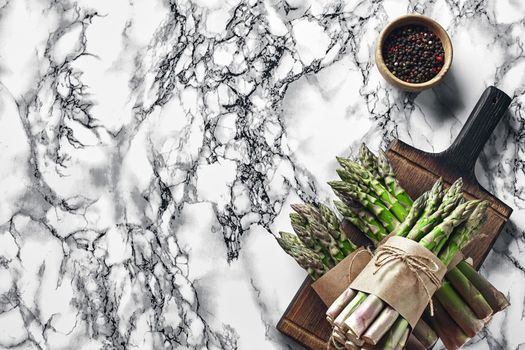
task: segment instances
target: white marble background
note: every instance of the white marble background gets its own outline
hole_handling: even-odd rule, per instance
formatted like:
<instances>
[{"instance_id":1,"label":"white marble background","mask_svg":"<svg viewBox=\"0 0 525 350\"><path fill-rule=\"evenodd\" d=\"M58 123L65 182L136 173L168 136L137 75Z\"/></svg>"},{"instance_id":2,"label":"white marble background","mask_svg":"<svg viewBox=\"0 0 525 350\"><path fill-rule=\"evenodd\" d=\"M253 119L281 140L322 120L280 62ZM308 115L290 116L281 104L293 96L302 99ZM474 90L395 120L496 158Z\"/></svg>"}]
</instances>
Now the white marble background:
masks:
<instances>
[{"instance_id":1,"label":"white marble background","mask_svg":"<svg viewBox=\"0 0 525 350\"><path fill-rule=\"evenodd\" d=\"M467 349L525 349L525 216L525 3L520 0L346 1L326 0L274 0L241 2L237 0L95 0L67 1L45 0L0 0L0 322L0 349L301 349L274 327L306 274L275 244L272 233L288 228L289 202L317 198L326 201L333 197L324 181L335 178L335 154L350 155L363 140L376 150L396 136L424 150L442 151L450 144L485 86L494 84L513 97L509 118L501 123L478 163L477 175L484 185L516 210L481 271L511 298L512 307L495 317L490 326ZM420 94L408 94L395 90L381 79L373 64L374 41L382 27L392 18L412 11L435 17L450 32L455 50L453 67L444 84Z\"/></svg>"}]
</instances>

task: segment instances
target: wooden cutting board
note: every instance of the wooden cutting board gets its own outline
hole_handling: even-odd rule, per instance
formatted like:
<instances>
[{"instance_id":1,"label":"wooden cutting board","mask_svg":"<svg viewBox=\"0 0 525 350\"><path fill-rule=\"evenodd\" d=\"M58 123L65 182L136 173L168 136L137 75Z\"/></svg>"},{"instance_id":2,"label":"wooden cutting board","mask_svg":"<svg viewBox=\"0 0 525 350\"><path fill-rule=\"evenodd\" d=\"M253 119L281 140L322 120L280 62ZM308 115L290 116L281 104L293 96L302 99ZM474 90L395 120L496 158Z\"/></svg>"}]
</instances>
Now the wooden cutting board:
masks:
<instances>
[{"instance_id":1,"label":"wooden cutting board","mask_svg":"<svg viewBox=\"0 0 525 350\"><path fill-rule=\"evenodd\" d=\"M463 128L451 147L442 153L428 153L414 148L399 140L394 141L386 152L401 184L412 198L416 198L431 187L440 176L449 185L459 177L463 177L465 194L468 199L476 198L489 200L491 204L488 214L488 219L480 231L485 237L470 244L465 250L466 255L473 258L475 266L479 268L511 214L512 209L480 186L474 173L474 167L479 154L500 120L505 114L512 99L496 87L489 87L485 91L474 108ZM331 329L325 318L326 307L311 287L311 280L307 277L277 325L278 330L293 338L308 348L315 350L326 350L326 345L330 335ZM344 225L352 236L356 234L354 226Z\"/></svg>"}]
</instances>

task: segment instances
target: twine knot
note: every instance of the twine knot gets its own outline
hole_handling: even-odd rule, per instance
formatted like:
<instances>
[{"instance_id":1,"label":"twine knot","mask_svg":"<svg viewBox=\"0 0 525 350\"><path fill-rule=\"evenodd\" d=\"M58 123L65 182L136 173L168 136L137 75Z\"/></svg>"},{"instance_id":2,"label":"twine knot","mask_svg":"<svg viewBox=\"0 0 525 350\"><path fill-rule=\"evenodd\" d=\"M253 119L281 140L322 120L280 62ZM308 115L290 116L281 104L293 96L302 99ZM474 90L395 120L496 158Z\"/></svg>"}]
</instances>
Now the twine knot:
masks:
<instances>
[{"instance_id":1,"label":"twine knot","mask_svg":"<svg viewBox=\"0 0 525 350\"><path fill-rule=\"evenodd\" d=\"M399 260L403 262L415 275L420 283L422 284L429 299L430 311L432 317L434 314L434 308L432 300L432 296L422 278L423 273L438 289L441 283L436 274L439 270L439 266L432 260L426 257L417 255L412 255L397 247L383 245L376 249L375 262L376 270L375 268L374 275L384 266L391 262Z\"/></svg>"}]
</instances>

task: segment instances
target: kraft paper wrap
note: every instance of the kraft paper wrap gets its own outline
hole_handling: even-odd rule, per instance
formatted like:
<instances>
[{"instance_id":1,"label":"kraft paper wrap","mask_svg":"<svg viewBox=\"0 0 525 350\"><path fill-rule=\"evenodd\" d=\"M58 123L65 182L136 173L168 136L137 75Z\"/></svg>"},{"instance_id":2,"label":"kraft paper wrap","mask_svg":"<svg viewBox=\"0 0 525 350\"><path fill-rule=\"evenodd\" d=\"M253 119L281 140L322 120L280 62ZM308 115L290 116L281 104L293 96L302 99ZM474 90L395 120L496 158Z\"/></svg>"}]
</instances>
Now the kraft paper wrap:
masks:
<instances>
[{"instance_id":1,"label":"kraft paper wrap","mask_svg":"<svg viewBox=\"0 0 525 350\"><path fill-rule=\"evenodd\" d=\"M410 324L414 328L434 293L439 287L448 268L430 251L416 242L403 237L392 236L378 248L370 261L349 286L353 289L376 295L401 314Z\"/></svg>"},{"instance_id":2,"label":"kraft paper wrap","mask_svg":"<svg viewBox=\"0 0 525 350\"><path fill-rule=\"evenodd\" d=\"M350 284L370 261L372 257L372 253L363 248L359 248L345 258L333 268L312 284L313 288L326 306L329 307Z\"/></svg>"}]
</instances>

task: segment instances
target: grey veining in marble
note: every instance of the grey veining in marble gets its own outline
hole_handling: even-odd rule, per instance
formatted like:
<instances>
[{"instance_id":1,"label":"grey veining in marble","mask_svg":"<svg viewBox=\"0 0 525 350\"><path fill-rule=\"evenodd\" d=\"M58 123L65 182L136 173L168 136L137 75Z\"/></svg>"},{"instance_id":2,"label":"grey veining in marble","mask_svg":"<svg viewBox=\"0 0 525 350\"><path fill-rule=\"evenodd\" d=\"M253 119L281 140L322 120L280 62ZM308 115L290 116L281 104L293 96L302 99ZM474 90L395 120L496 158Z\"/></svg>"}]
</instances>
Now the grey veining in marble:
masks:
<instances>
[{"instance_id":1,"label":"grey veining in marble","mask_svg":"<svg viewBox=\"0 0 525 350\"><path fill-rule=\"evenodd\" d=\"M514 97L508 118L500 124L477 164L477 175L485 186L515 209L512 220L499 239L481 271L511 299L512 307L495 317L490 325L466 349L525 349L525 106L525 2L518 0L349 1L335 0L240 1L236 0L92 0L88 1L0 0L0 277L0 349L301 349L274 327L306 274L278 247L271 233L288 228L289 203L316 198L326 202L334 198L325 182L335 177L335 155L350 155L363 140L376 150L396 136L423 150L438 151L449 146L485 86L495 85ZM417 95L395 90L380 77L373 62L374 41L382 27L395 16L416 11L436 18L450 33L455 48L453 68L442 85Z\"/></svg>"}]
</instances>

